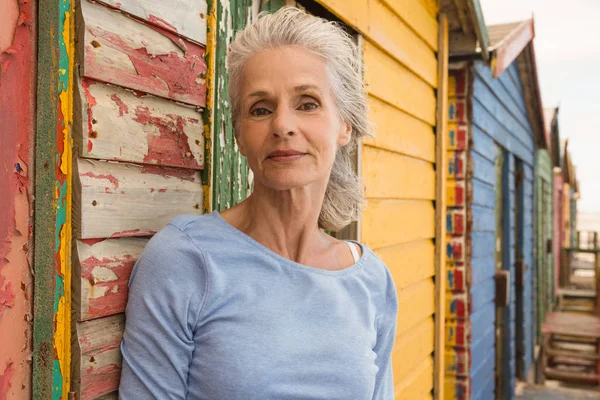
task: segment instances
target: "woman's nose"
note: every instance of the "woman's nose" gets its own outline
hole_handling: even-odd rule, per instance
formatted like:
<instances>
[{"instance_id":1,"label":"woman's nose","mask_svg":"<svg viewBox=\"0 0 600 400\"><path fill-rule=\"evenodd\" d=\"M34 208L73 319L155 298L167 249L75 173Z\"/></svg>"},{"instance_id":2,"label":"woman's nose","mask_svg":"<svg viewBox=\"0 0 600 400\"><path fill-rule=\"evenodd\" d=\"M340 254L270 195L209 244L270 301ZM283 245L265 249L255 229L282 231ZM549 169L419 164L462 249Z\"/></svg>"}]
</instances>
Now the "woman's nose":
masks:
<instances>
[{"instance_id":1,"label":"woman's nose","mask_svg":"<svg viewBox=\"0 0 600 400\"><path fill-rule=\"evenodd\" d=\"M275 114L273 121L272 131L274 136L280 137L289 136L294 136L296 129L296 122L293 114L290 110L278 108Z\"/></svg>"}]
</instances>

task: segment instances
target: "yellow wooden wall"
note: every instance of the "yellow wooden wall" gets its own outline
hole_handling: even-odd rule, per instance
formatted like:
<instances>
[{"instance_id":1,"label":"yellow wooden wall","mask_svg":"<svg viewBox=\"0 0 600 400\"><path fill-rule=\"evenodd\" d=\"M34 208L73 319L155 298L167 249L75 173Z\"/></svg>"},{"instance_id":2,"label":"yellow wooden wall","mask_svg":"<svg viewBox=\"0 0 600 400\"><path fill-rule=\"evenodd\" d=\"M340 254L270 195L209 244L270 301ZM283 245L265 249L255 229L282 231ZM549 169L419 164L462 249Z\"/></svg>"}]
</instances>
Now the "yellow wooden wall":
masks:
<instances>
[{"instance_id":1,"label":"yellow wooden wall","mask_svg":"<svg viewBox=\"0 0 600 400\"><path fill-rule=\"evenodd\" d=\"M435 299L435 248L436 138L435 134L436 108L438 29L436 0L317 0L363 35L364 76L367 86L372 119L376 125L376 138L367 140L362 147L361 171L369 204L362 217L360 239L378 254L392 272L398 291L399 310L396 343L392 358L397 399L431 399L434 379Z\"/></svg>"}]
</instances>

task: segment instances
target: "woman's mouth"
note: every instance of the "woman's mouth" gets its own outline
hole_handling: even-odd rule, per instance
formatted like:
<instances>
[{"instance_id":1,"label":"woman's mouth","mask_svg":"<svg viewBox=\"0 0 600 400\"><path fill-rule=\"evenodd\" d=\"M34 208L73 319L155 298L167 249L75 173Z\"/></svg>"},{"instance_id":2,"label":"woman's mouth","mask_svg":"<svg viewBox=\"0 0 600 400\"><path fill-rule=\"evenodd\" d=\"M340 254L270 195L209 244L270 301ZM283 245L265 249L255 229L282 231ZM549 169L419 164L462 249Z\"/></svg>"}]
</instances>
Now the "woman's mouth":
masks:
<instances>
[{"instance_id":1,"label":"woman's mouth","mask_svg":"<svg viewBox=\"0 0 600 400\"><path fill-rule=\"evenodd\" d=\"M267 158L268 159L275 162L290 162L295 161L301 158L306 155L306 153L293 150L277 150L270 153Z\"/></svg>"}]
</instances>

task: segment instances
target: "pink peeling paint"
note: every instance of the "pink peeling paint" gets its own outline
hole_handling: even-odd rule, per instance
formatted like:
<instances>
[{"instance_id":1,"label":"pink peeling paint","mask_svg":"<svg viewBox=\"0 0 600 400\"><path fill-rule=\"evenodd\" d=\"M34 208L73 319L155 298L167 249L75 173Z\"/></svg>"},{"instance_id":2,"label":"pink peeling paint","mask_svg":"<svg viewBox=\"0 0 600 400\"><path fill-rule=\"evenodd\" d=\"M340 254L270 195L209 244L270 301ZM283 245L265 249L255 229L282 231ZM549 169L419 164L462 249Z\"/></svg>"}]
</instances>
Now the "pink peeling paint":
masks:
<instances>
[{"instance_id":1,"label":"pink peeling paint","mask_svg":"<svg viewBox=\"0 0 600 400\"><path fill-rule=\"evenodd\" d=\"M37 2L33 0L0 0L0 124L2 131L10 134L2 135L0 150L0 186L4 192L0 199L0 337L2 341L0 353L0 400L19 398L31 398L32 316L32 292L31 255L29 249L33 247L32 236L32 200L33 150L35 111L36 47L36 16Z\"/></svg>"},{"instance_id":2,"label":"pink peeling paint","mask_svg":"<svg viewBox=\"0 0 600 400\"><path fill-rule=\"evenodd\" d=\"M170 24L163 19L155 16L153 15L149 15L148 20L153 23L163 28L176 32L178 32L176 27Z\"/></svg>"},{"instance_id":3,"label":"pink peeling paint","mask_svg":"<svg viewBox=\"0 0 600 400\"><path fill-rule=\"evenodd\" d=\"M117 178L116 178L112 175L98 174L94 174L94 173L90 171L85 173L80 174L80 176L85 176L90 177L96 179L105 179L109 181L113 184L115 190L119 187L119 182Z\"/></svg>"},{"instance_id":4,"label":"pink peeling paint","mask_svg":"<svg viewBox=\"0 0 600 400\"><path fill-rule=\"evenodd\" d=\"M178 115L169 115L165 118L152 116L149 109L145 107L137 107L135 111L135 121L141 124L150 124L156 127L161 135L148 134L147 138L148 144L148 152L145 156L143 162L148 163L174 165L181 165L190 168L198 169L202 168L193 156L184 128L187 123L197 123L199 120L187 119Z\"/></svg>"},{"instance_id":5,"label":"pink peeling paint","mask_svg":"<svg viewBox=\"0 0 600 400\"><path fill-rule=\"evenodd\" d=\"M11 380L14 374L14 366L12 362L9 362L7 366L4 368L3 372L0 376L0 400L6 400L7 398L8 392L11 387Z\"/></svg>"},{"instance_id":6,"label":"pink peeling paint","mask_svg":"<svg viewBox=\"0 0 600 400\"><path fill-rule=\"evenodd\" d=\"M206 87L204 81L207 67L204 58L204 48L191 42L184 42L185 52L183 57L174 51L167 54L150 54L145 47L139 48L132 48L114 32L107 31L99 27L91 26L86 28L91 40L86 39L84 61L84 75L100 81L110 83L203 107L206 103ZM96 55L102 50L103 45L129 58L137 73L121 69L118 65L114 65L103 56ZM159 27L146 25L178 44L182 39L175 34ZM90 43L96 42L95 46Z\"/></svg>"},{"instance_id":7,"label":"pink peeling paint","mask_svg":"<svg viewBox=\"0 0 600 400\"><path fill-rule=\"evenodd\" d=\"M112 100L118 105L119 109L119 116L123 116L124 114L128 114L129 112L128 106L115 94L114 93L111 97Z\"/></svg>"},{"instance_id":8,"label":"pink peeling paint","mask_svg":"<svg viewBox=\"0 0 600 400\"><path fill-rule=\"evenodd\" d=\"M127 295L128 291L127 284L133 267L137 259L128 254L121 257L105 258L99 259L93 256L81 261L81 277L90 283L92 287L89 299L82 299L81 319L86 320L106 316L113 315L124 311L127 300ZM93 272L96 267L101 267L110 269L117 277L115 280L107 281L95 281ZM104 294L98 297L98 292Z\"/></svg>"}]
</instances>

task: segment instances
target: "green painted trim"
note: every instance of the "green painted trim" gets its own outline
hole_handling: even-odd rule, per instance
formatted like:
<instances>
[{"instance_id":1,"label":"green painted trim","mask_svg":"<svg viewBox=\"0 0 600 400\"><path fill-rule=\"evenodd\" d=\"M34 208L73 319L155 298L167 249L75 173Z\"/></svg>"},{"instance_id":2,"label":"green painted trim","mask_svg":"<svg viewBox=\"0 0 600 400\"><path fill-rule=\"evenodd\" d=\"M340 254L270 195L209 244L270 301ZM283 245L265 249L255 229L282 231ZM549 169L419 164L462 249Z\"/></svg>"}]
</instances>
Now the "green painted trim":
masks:
<instances>
[{"instance_id":1,"label":"green painted trim","mask_svg":"<svg viewBox=\"0 0 600 400\"><path fill-rule=\"evenodd\" d=\"M53 347L55 278L54 274L56 241L55 236L56 222L55 177L56 149L56 136L58 131L59 89L59 77L57 73L59 67L60 49L57 37L61 35L59 14L61 5L59 0L38 0L38 32L43 32L38 37L37 103L36 114L37 124L35 138L35 162L34 251L33 263L34 277L33 363L32 399L47 400L53 397L52 389L54 354Z\"/></svg>"},{"instance_id":2,"label":"green painted trim","mask_svg":"<svg viewBox=\"0 0 600 400\"><path fill-rule=\"evenodd\" d=\"M226 64L226 51L236 32L244 28L249 18L248 12L251 10L252 0L228 0L228 7L223 7L223 0L214 0L217 4L216 14L218 27L224 26L226 29L218 29L216 36L216 54L214 86L215 90L212 143L213 155L213 209L220 211L230 208L242 201L250 194L252 186L249 177L249 169L245 157L241 156L236 143L231 115L231 105L228 98L229 79Z\"/></svg>"}]
</instances>

